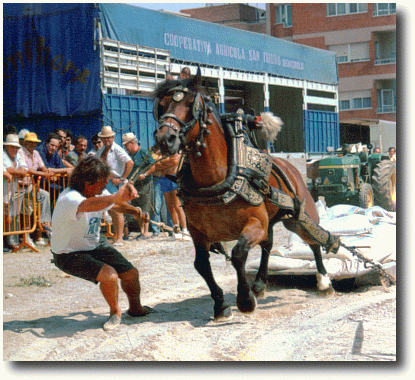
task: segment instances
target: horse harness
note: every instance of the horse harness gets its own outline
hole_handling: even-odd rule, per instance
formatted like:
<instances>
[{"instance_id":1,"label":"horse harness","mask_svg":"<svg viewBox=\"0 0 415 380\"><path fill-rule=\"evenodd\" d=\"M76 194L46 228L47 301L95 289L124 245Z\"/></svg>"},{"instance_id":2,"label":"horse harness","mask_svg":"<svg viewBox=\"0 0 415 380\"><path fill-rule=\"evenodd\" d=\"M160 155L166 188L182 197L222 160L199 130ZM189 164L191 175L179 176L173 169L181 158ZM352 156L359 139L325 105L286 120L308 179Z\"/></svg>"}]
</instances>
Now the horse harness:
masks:
<instances>
[{"instance_id":1,"label":"horse harness","mask_svg":"<svg viewBox=\"0 0 415 380\"><path fill-rule=\"evenodd\" d=\"M259 206L267 198L270 202L282 210L283 214L300 222L313 239L329 251L337 251L339 247L339 240L323 229L304 212L305 202L300 202L288 177L274 164L270 155L254 147L249 136L249 128L242 110L238 110L237 114L227 114L219 116L229 148L228 156L229 164L227 176L224 181L207 188L190 187L192 176L188 155L192 153L197 157L201 156L201 150L205 148L204 137L211 132L206 127L213 122L208 118L208 113L213 112L215 108L208 103L212 102L209 97L197 92L192 108L193 119L189 122L185 123L172 113L165 113L159 119L159 99L156 99L154 107L154 116L159 122L159 128L165 126L175 129L172 125L163 121L168 118L175 120L182 127L179 131L175 130L179 135L184 156L181 167L177 174L177 194L183 205L190 202L208 205L228 205L239 197L254 206ZM278 181L282 181L293 195L291 196L280 190L268 185L271 174ZM178 85L167 92L175 92L172 99L177 102L183 99L185 93L191 92L186 88ZM185 135L195 126L198 121L200 126L197 138L191 143L185 143Z\"/></svg>"}]
</instances>

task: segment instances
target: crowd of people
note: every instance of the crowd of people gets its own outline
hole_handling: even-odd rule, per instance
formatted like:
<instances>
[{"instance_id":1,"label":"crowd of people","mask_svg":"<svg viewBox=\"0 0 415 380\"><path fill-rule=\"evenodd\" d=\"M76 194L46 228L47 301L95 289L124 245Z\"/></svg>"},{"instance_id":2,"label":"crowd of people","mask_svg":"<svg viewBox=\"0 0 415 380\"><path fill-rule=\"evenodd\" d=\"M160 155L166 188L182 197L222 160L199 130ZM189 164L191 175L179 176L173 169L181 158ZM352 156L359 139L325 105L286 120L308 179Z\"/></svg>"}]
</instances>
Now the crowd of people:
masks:
<instances>
[{"instance_id":1,"label":"crowd of people","mask_svg":"<svg viewBox=\"0 0 415 380\"><path fill-rule=\"evenodd\" d=\"M16 202L11 202L11 198L20 199L28 194L30 200L33 193L30 175L36 178L40 177L41 186L37 189L37 200L40 204L40 220L42 228L30 233L9 235L4 238L3 250L7 252L15 249L23 238L33 247L49 245L53 233L52 215L56 201L51 189L57 190L58 196L64 188L58 183L58 178L69 178L78 164L86 158L94 156L106 163L110 171L108 182L105 187L109 194L115 194L125 182L132 180L139 197L131 200L129 204L143 211L147 217L146 222L140 222L132 215L119 212L114 208L105 211L103 218L112 223L114 237L110 241L113 247L123 246L126 240L132 239L132 232L136 232L137 240L151 239L159 236L161 232L160 226L168 226L166 237L170 240L180 239L190 240L186 224L186 219L177 195L176 184L164 175L175 175L180 159L180 155L168 158L162 157L159 152L142 148L139 140L131 131L122 135L122 147L114 142L116 133L110 126L105 126L89 140L83 135L74 136L70 130L59 128L48 134L43 143L35 133L25 129L19 131L12 125L8 125L4 127L3 172L3 195L7 231L18 231L31 225L34 205L26 203L24 207ZM11 186L13 181L17 183L26 183L23 187ZM17 194L23 190L25 194Z\"/></svg>"}]
</instances>

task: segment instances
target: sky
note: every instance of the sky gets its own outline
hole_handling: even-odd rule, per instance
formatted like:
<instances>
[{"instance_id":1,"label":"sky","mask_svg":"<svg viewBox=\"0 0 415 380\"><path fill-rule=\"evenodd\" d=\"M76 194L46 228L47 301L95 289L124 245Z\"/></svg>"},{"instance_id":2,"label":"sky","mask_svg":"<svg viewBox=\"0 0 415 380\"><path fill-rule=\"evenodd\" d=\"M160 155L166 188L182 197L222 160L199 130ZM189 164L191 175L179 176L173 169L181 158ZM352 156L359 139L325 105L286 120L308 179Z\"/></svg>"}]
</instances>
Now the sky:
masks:
<instances>
[{"instance_id":1,"label":"sky","mask_svg":"<svg viewBox=\"0 0 415 380\"><path fill-rule=\"evenodd\" d=\"M181 9L187 9L200 7L204 7L207 5L212 3L200 2L193 3L179 2L164 3L158 2L151 3L127 3L131 5L136 5L141 7L150 9L155 10L166 10L176 12L180 12ZM265 10L265 3L248 3L249 5L257 7ZM219 4L227 4L225 3L216 3Z\"/></svg>"}]
</instances>

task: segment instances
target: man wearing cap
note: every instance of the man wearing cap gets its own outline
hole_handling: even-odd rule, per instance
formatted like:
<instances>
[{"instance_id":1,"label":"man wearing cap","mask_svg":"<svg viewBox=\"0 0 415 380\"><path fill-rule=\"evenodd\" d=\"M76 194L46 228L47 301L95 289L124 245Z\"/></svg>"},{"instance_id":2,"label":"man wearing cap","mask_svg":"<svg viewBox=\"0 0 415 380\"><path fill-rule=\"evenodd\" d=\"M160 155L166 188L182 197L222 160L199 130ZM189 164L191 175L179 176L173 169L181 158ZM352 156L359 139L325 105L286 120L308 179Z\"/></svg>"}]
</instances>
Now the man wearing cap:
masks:
<instances>
[{"instance_id":1,"label":"man wearing cap","mask_svg":"<svg viewBox=\"0 0 415 380\"><path fill-rule=\"evenodd\" d=\"M97 134L101 139L104 146L96 152L96 157L103 159L107 163L110 168L110 176L108 184L106 188L111 194L115 194L118 190L119 186L126 180L132 169L134 162L123 148L114 142L114 140L116 133L112 130L111 126L103 126L100 133ZM124 222L124 215L110 210L109 213L112 219L114 226L114 246L121 246L125 244L122 241Z\"/></svg>"},{"instance_id":2,"label":"man wearing cap","mask_svg":"<svg viewBox=\"0 0 415 380\"><path fill-rule=\"evenodd\" d=\"M14 177L13 182L9 183L7 180L3 180L3 191L4 213L7 216L6 221L10 231L14 231L19 230L19 216L22 194L20 193L17 185L18 177L24 177L27 173L27 166L25 162L18 152L21 147L19 143L19 139L18 135L12 134L6 135L6 140L3 144L3 172L7 172ZM14 248L19 245L19 235L8 235L6 240L10 248Z\"/></svg>"},{"instance_id":3,"label":"man wearing cap","mask_svg":"<svg viewBox=\"0 0 415 380\"><path fill-rule=\"evenodd\" d=\"M155 162L151 154L146 149L142 148L140 143L132 131L122 136L122 144L132 159L134 163L132 170L128 179L133 175L144 172L151 164ZM144 212L149 213L151 212L151 205L150 203L153 197L152 178L151 175L146 177L141 181L135 180L134 185L139 195L139 197L131 201L131 204L136 207L140 207ZM149 239L149 222L142 224L141 234L138 239Z\"/></svg>"},{"instance_id":4,"label":"man wearing cap","mask_svg":"<svg viewBox=\"0 0 415 380\"><path fill-rule=\"evenodd\" d=\"M53 174L52 170L46 167L39 153L35 149L40 141L35 133L29 132L25 135L23 146L19 152L27 165L29 174L36 176L41 176L49 179ZM40 220L45 230L50 234L51 230L51 218L50 195L45 189L39 188L37 191L37 197L41 205L41 211ZM37 240L39 244L45 245L45 243L41 237Z\"/></svg>"}]
</instances>

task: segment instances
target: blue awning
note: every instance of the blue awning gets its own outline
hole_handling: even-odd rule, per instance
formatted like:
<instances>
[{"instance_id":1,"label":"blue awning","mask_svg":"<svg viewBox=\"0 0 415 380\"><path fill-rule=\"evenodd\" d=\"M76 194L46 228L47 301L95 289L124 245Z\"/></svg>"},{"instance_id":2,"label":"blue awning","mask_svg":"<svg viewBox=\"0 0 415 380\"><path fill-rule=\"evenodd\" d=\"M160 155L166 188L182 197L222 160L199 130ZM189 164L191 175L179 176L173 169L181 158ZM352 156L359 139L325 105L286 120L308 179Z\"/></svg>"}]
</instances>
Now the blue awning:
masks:
<instances>
[{"instance_id":1,"label":"blue awning","mask_svg":"<svg viewBox=\"0 0 415 380\"><path fill-rule=\"evenodd\" d=\"M337 67L334 53L328 51L302 45L275 38L267 35L244 31L216 24L183 17L124 4L99 3L103 37L126 43L169 50L171 57L178 60L216 66L244 71L268 73L279 76L333 85L338 84Z\"/></svg>"}]
</instances>

